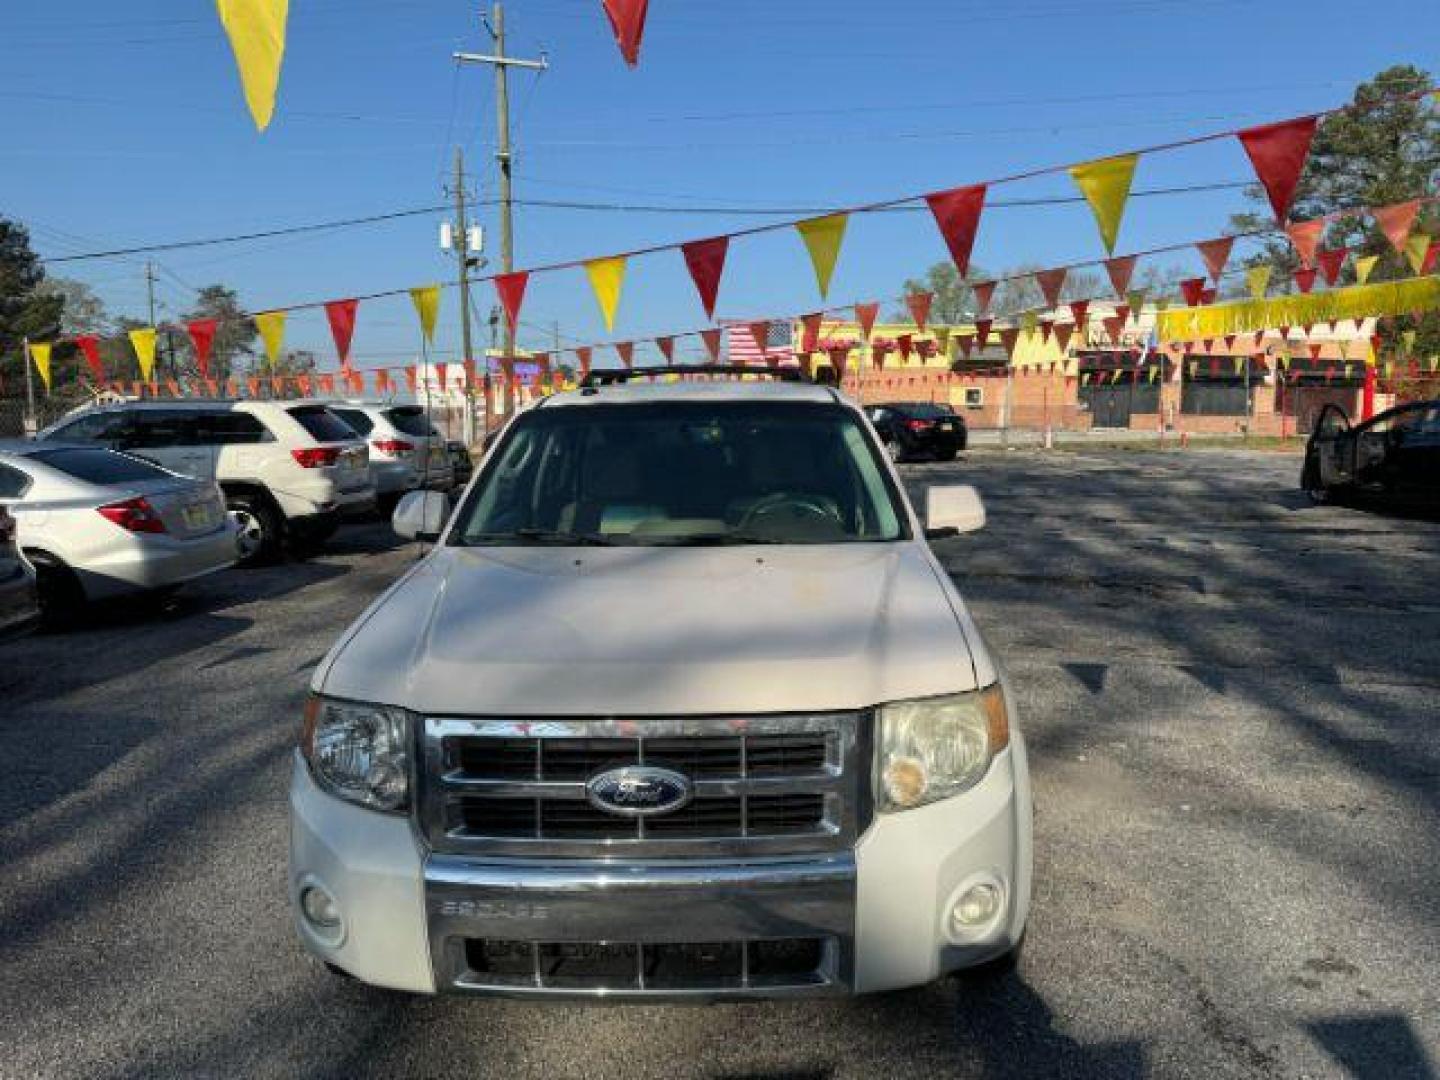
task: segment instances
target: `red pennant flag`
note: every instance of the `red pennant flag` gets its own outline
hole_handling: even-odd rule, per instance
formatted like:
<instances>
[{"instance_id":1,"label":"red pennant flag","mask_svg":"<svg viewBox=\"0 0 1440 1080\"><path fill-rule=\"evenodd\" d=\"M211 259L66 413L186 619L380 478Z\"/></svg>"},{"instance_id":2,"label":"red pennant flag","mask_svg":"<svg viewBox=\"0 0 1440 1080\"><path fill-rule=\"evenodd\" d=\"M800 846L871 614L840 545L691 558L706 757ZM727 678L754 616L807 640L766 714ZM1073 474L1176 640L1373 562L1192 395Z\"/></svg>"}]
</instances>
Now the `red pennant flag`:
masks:
<instances>
[{"instance_id":1,"label":"red pennant flag","mask_svg":"<svg viewBox=\"0 0 1440 1080\"><path fill-rule=\"evenodd\" d=\"M835 371L838 380L843 381L847 366L850 351L848 346L834 346L827 350L831 366ZM808 369L810 362L810 355L807 353L797 354L803 358L802 364Z\"/></svg>"},{"instance_id":2,"label":"red pennant flag","mask_svg":"<svg viewBox=\"0 0 1440 1080\"><path fill-rule=\"evenodd\" d=\"M907 296L906 302L913 319L919 329L923 331L926 327L933 301L933 293L927 292L916 292Z\"/></svg>"},{"instance_id":3,"label":"red pennant flag","mask_svg":"<svg viewBox=\"0 0 1440 1080\"><path fill-rule=\"evenodd\" d=\"M1118 316L1109 317L1102 319L1102 324L1112 344L1117 344L1120 342L1124 324L1124 320Z\"/></svg>"},{"instance_id":4,"label":"red pennant flag","mask_svg":"<svg viewBox=\"0 0 1440 1080\"><path fill-rule=\"evenodd\" d=\"M872 363L875 368L883 368L886 357L891 349L889 345L882 342L872 345Z\"/></svg>"},{"instance_id":5,"label":"red pennant flag","mask_svg":"<svg viewBox=\"0 0 1440 1080\"><path fill-rule=\"evenodd\" d=\"M219 321L211 318L189 322L186 328L195 353L197 368L202 377L208 377L210 369L209 363ZM92 371L96 366L92 364Z\"/></svg>"},{"instance_id":6,"label":"red pennant flag","mask_svg":"<svg viewBox=\"0 0 1440 1080\"><path fill-rule=\"evenodd\" d=\"M633 368L634 348L634 342L616 342L614 346L623 367L627 369Z\"/></svg>"},{"instance_id":7,"label":"red pennant flag","mask_svg":"<svg viewBox=\"0 0 1440 1080\"><path fill-rule=\"evenodd\" d=\"M1337 282L1344 263L1349 254L1349 247L1316 252L1316 259L1319 267L1328 285L1334 286Z\"/></svg>"},{"instance_id":8,"label":"red pennant flag","mask_svg":"<svg viewBox=\"0 0 1440 1080\"><path fill-rule=\"evenodd\" d=\"M285 377L282 375L270 376L270 383L272 395L277 398L285 395Z\"/></svg>"},{"instance_id":9,"label":"red pennant flag","mask_svg":"<svg viewBox=\"0 0 1440 1080\"><path fill-rule=\"evenodd\" d=\"M1087 323L1089 300L1078 300L1070 303L1069 307L1072 314L1073 324L1073 330L1082 331Z\"/></svg>"},{"instance_id":10,"label":"red pennant flag","mask_svg":"<svg viewBox=\"0 0 1440 1080\"><path fill-rule=\"evenodd\" d=\"M995 281L974 284L973 291L976 299L978 315L986 315L989 311L997 285Z\"/></svg>"},{"instance_id":11,"label":"red pennant flag","mask_svg":"<svg viewBox=\"0 0 1440 1080\"><path fill-rule=\"evenodd\" d=\"M721 329L708 329L701 331L700 335L712 363L718 363L721 349Z\"/></svg>"},{"instance_id":12,"label":"red pennant flag","mask_svg":"<svg viewBox=\"0 0 1440 1080\"><path fill-rule=\"evenodd\" d=\"M333 374L323 374L318 377L321 394L326 397L332 397L335 393L335 382Z\"/></svg>"},{"instance_id":13,"label":"red pennant flag","mask_svg":"<svg viewBox=\"0 0 1440 1080\"><path fill-rule=\"evenodd\" d=\"M326 303L325 310L342 368L349 368L349 357L358 307L358 299L343 299Z\"/></svg>"},{"instance_id":14,"label":"red pennant flag","mask_svg":"<svg viewBox=\"0 0 1440 1080\"><path fill-rule=\"evenodd\" d=\"M1307 294L1311 292L1315 283L1318 271L1312 266L1295 271L1294 276L1295 283L1302 294Z\"/></svg>"},{"instance_id":15,"label":"red pennant flag","mask_svg":"<svg viewBox=\"0 0 1440 1080\"><path fill-rule=\"evenodd\" d=\"M204 379L207 395L213 399L219 397L219 382L215 379Z\"/></svg>"},{"instance_id":16,"label":"red pennant flag","mask_svg":"<svg viewBox=\"0 0 1440 1080\"><path fill-rule=\"evenodd\" d=\"M854 305L854 311L862 332L863 339L868 343L877 319L880 305L877 301L868 303L858 303Z\"/></svg>"},{"instance_id":17,"label":"red pennant flag","mask_svg":"<svg viewBox=\"0 0 1440 1080\"><path fill-rule=\"evenodd\" d=\"M1397 253L1404 254L1407 242L1422 204L1422 200L1417 199L1386 207L1374 209L1372 214L1378 226Z\"/></svg>"},{"instance_id":18,"label":"red pennant flag","mask_svg":"<svg viewBox=\"0 0 1440 1080\"><path fill-rule=\"evenodd\" d=\"M232 378L227 381L227 396L231 398L240 398L239 380Z\"/></svg>"},{"instance_id":19,"label":"red pennant flag","mask_svg":"<svg viewBox=\"0 0 1440 1080\"><path fill-rule=\"evenodd\" d=\"M415 365L409 365L404 368L407 385L410 392L414 393L417 388L417 373Z\"/></svg>"},{"instance_id":20,"label":"red pennant flag","mask_svg":"<svg viewBox=\"0 0 1440 1080\"><path fill-rule=\"evenodd\" d=\"M1039 328L1043 343L1048 344L1055 325L1054 319L1043 319L1039 321Z\"/></svg>"},{"instance_id":21,"label":"red pennant flag","mask_svg":"<svg viewBox=\"0 0 1440 1080\"><path fill-rule=\"evenodd\" d=\"M1257 347L1262 344L1265 334L1264 330L1254 331L1253 338L1254 343Z\"/></svg>"},{"instance_id":22,"label":"red pennant flag","mask_svg":"<svg viewBox=\"0 0 1440 1080\"><path fill-rule=\"evenodd\" d=\"M817 349L823 313L813 313L801 317L803 328L801 349L805 352L813 352Z\"/></svg>"},{"instance_id":23,"label":"red pennant flag","mask_svg":"<svg viewBox=\"0 0 1440 1080\"><path fill-rule=\"evenodd\" d=\"M688 269L701 299L707 318L713 319L721 280L728 250L729 236L722 236L683 244L681 249Z\"/></svg>"},{"instance_id":24,"label":"red pennant flag","mask_svg":"<svg viewBox=\"0 0 1440 1080\"><path fill-rule=\"evenodd\" d=\"M1202 277L1183 280L1179 284L1186 305L1192 307L1200 305L1205 287L1205 279Z\"/></svg>"},{"instance_id":25,"label":"red pennant flag","mask_svg":"<svg viewBox=\"0 0 1440 1080\"><path fill-rule=\"evenodd\" d=\"M1230 334L1225 336L1224 341L1226 346L1227 352L1233 352L1236 339L1236 335Z\"/></svg>"},{"instance_id":26,"label":"red pennant flag","mask_svg":"<svg viewBox=\"0 0 1440 1080\"><path fill-rule=\"evenodd\" d=\"M580 375L582 380L588 377L591 371L592 365L592 348L588 346L581 346L574 349L579 367Z\"/></svg>"},{"instance_id":27,"label":"red pennant flag","mask_svg":"<svg viewBox=\"0 0 1440 1080\"><path fill-rule=\"evenodd\" d=\"M1062 351L1068 350L1070 340L1075 329L1074 324L1054 324L1053 330L1059 346Z\"/></svg>"},{"instance_id":28,"label":"red pennant flag","mask_svg":"<svg viewBox=\"0 0 1440 1080\"><path fill-rule=\"evenodd\" d=\"M1117 297L1123 299L1129 290L1130 284L1138 257L1136 254L1108 259L1104 262L1105 267L1113 288Z\"/></svg>"},{"instance_id":29,"label":"red pennant flag","mask_svg":"<svg viewBox=\"0 0 1440 1080\"><path fill-rule=\"evenodd\" d=\"M1018 341L1020 331L1018 327L1010 327L999 330L999 337L1008 357L1013 359L1014 352Z\"/></svg>"},{"instance_id":30,"label":"red pennant flag","mask_svg":"<svg viewBox=\"0 0 1440 1080\"><path fill-rule=\"evenodd\" d=\"M1323 350L1323 345L1319 344L1311 344L1307 347L1312 360L1318 360Z\"/></svg>"},{"instance_id":31,"label":"red pennant flag","mask_svg":"<svg viewBox=\"0 0 1440 1080\"><path fill-rule=\"evenodd\" d=\"M976 340L978 347L982 350L986 347L993 323L993 319L987 318L975 320L976 332Z\"/></svg>"},{"instance_id":32,"label":"red pennant flag","mask_svg":"<svg viewBox=\"0 0 1440 1080\"><path fill-rule=\"evenodd\" d=\"M1432 240L1420 267L1419 274L1426 275L1433 274L1440 259L1440 243Z\"/></svg>"},{"instance_id":33,"label":"red pennant flag","mask_svg":"<svg viewBox=\"0 0 1440 1080\"><path fill-rule=\"evenodd\" d=\"M1235 241L1233 235L1201 242L1196 245L1213 281L1218 284L1230 257Z\"/></svg>"},{"instance_id":34,"label":"red pennant flag","mask_svg":"<svg viewBox=\"0 0 1440 1080\"><path fill-rule=\"evenodd\" d=\"M1120 322L1122 328L1129 319L1132 313L1128 304L1119 304L1115 306L1113 314ZM1138 322L1138 313L1135 320Z\"/></svg>"},{"instance_id":35,"label":"red pennant flag","mask_svg":"<svg viewBox=\"0 0 1440 1080\"><path fill-rule=\"evenodd\" d=\"M633 68L637 65L647 14L648 0L602 0L604 9L623 57L627 65Z\"/></svg>"},{"instance_id":36,"label":"red pennant flag","mask_svg":"<svg viewBox=\"0 0 1440 1080\"><path fill-rule=\"evenodd\" d=\"M1316 253L1325 225L1323 218L1301 223L1292 223L1286 226L1285 230L1305 267L1309 267L1314 264Z\"/></svg>"},{"instance_id":37,"label":"red pennant flag","mask_svg":"<svg viewBox=\"0 0 1440 1080\"><path fill-rule=\"evenodd\" d=\"M970 359L975 342L975 336L971 334L960 334L957 339L959 347L966 361Z\"/></svg>"},{"instance_id":38,"label":"red pennant flag","mask_svg":"<svg viewBox=\"0 0 1440 1080\"><path fill-rule=\"evenodd\" d=\"M1315 135L1318 117L1309 116L1256 127L1238 133L1238 137L1251 161L1257 176L1266 191L1278 222L1283 224L1286 220Z\"/></svg>"},{"instance_id":39,"label":"red pennant flag","mask_svg":"<svg viewBox=\"0 0 1440 1080\"><path fill-rule=\"evenodd\" d=\"M520 312L528 284L529 271L518 271L499 275L493 279L494 288L506 314L512 335L517 332Z\"/></svg>"},{"instance_id":40,"label":"red pennant flag","mask_svg":"<svg viewBox=\"0 0 1440 1080\"><path fill-rule=\"evenodd\" d=\"M673 365L674 359L674 340L673 336L662 336L656 338L655 342L658 348L665 360L667 365Z\"/></svg>"},{"instance_id":41,"label":"red pennant flag","mask_svg":"<svg viewBox=\"0 0 1440 1080\"><path fill-rule=\"evenodd\" d=\"M986 185L975 185L932 194L925 197L961 278L967 274L971 255L983 209L986 193ZM982 304L982 310L989 306Z\"/></svg>"},{"instance_id":42,"label":"red pennant flag","mask_svg":"<svg viewBox=\"0 0 1440 1080\"><path fill-rule=\"evenodd\" d=\"M178 398L182 396L180 384L174 379L165 379L165 388L172 398Z\"/></svg>"},{"instance_id":43,"label":"red pennant flag","mask_svg":"<svg viewBox=\"0 0 1440 1080\"><path fill-rule=\"evenodd\" d=\"M1213 303L1217 297L1218 293L1217 289L1213 287L1202 288L1200 295L1200 303L1203 305L1209 305Z\"/></svg>"},{"instance_id":44,"label":"red pennant flag","mask_svg":"<svg viewBox=\"0 0 1440 1080\"><path fill-rule=\"evenodd\" d=\"M93 335L85 335L77 338L76 343L84 356L94 382L98 385L104 383L104 370L98 349L98 338Z\"/></svg>"},{"instance_id":45,"label":"red pennant flag","mask_svg":"<svg viewBox=\"0 0 1440 1080\"><path fill-rule=\"evenodd\" d=\"M913 349L913 337L909 334L901 334L897 336L897 344L901 353L902 361L908 361Z\"/></svg>"},{"instance_id":46,"label":"red pennant flag","mask_svg":"<svg viewBox=\"0 0 1440 1080\"><path fill-rule=\"evenodd\" d=\"M435 362L433 368L435 373L437 386L440 392L444 393L448 387L447 377L448 373L448 364L444 362Z\"/></svg>"},{"instance_id":47,"label":"red pennant flag","mask_svg":"<svg viewBox=\"0 0 1440 1080\"><path fill-rule=\"evenodd\" d=\"M1060 296L1068 271L1066 267L1061 267L1036 272L1034 277L1049 307L1053 308L1059 304Z\"/></svg>"}]
</instances>

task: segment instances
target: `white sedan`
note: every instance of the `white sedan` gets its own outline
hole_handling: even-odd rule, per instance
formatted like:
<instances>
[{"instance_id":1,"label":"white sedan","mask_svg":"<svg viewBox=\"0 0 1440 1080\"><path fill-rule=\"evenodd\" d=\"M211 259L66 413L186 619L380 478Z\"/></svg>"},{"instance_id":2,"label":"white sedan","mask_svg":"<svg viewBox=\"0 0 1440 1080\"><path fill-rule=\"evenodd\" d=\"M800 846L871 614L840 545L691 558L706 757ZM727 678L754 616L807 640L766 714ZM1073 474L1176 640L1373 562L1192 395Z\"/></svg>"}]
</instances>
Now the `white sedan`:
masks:
<instances>
[{"instance_id":1,"label":"white sedan","mask_svg":"<svg viewBox=\"0 0 1440 1080\"><path fill-rule=\"evenodd\" d=\"M0 442L0 505L8 509L16 521L18 545L37 572L42 610L53 621L74 613L84 602L167 589L231 566L237 559L236 532L226 513L223 495L214 481L199 481L170 472L140 458L102 448L41 442Z\"/></svg>"}]
</instances>

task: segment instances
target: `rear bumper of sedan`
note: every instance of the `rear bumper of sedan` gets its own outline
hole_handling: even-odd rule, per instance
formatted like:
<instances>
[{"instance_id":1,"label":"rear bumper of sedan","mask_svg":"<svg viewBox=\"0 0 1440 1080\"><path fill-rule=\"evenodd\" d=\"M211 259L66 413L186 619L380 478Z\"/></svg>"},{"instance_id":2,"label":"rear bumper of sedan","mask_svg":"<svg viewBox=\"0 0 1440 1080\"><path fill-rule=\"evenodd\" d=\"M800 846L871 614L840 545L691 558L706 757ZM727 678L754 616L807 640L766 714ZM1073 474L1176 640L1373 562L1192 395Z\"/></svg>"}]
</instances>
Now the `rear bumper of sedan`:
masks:
<instances>
[{"instance_id":1,"label":"rear bumper of sedan","mask_svg":"<svg viewBox=\"0 0 1440 1080\"><path fill-rule=\"evenodd\" d=\"M180 585L230 567L237 561L237 551L234 526L227 521L221 528L203 536L182 538L167 534L162 535L118 532L103 551L94 553L81 564L73 566L88 599L97 600Z\"/></svg>"}]
</instances>

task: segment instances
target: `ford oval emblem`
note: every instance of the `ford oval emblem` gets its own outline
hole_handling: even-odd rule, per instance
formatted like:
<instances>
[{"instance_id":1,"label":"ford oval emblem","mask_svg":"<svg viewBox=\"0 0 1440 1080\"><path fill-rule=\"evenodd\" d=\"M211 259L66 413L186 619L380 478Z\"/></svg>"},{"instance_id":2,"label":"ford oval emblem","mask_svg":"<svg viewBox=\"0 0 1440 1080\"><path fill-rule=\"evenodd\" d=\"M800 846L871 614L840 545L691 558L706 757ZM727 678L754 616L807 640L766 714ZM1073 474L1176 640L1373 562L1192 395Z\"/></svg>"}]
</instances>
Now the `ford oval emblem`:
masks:
<instances>
[{"instance_id":1,"label":"ford oval emblem","mask_svg":"<svg viewBox=\"0 0 1440 1080\"><path fill-rule=\"evenodd\" d=\"M640 765L632 765L602 772L591 778L586 785L587 796L592 805L611 814L628 817L638 817L663 814L677 810L689 802L693 794L693 786L687 777L670 769Z\"/></svg>"}]
</instances>

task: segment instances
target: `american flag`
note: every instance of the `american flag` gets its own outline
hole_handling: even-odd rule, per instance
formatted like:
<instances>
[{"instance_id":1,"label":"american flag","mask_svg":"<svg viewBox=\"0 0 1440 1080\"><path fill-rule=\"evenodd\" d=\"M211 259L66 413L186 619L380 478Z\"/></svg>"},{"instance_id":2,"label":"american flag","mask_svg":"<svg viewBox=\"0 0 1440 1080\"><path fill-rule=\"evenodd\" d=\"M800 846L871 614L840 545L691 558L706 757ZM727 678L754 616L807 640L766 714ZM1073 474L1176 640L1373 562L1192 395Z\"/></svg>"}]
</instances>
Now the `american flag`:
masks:
<instances>
[{"instance_id":1,"label":"american flag","mask_svg":"<svg viewBox=\"0 0 1440 1080\"><path fill-rule=\"evenodd\" d=\"M757 320L754 324L743 322L728 323L726 327L728 340L728 363L734 365L763 365L771 360L788 358L792 351L792 329L789 320L775 320L764 322L763 342L758 339L761 321Z\"/></svg>"}]
</instances>

